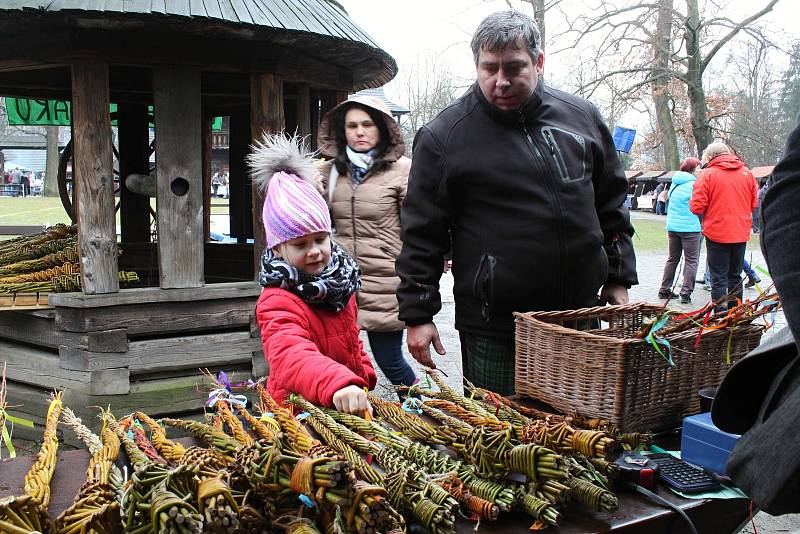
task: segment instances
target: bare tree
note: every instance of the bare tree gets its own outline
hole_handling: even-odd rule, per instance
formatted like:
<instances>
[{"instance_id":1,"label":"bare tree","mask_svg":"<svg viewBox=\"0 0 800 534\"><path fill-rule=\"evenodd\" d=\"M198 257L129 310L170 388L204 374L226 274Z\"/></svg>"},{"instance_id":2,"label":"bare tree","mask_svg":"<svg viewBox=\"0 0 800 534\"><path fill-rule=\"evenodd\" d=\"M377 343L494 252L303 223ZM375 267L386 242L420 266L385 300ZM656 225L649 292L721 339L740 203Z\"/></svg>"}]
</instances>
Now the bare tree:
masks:
<instances>
[{"instance_id":1,"label":"bare tree","mask_svg":"<svg viewBox=\"0 0 800 534\"><path fill-rule=\"evenodd\" d=\"M563 0L519 0L519 2L513 2L510 0L506 0L506 3L510 9L518 9L523 8L526 3L532 11L532 14L539 27L541 39L540 48L544 52L547 43L546 22L546 13L560 4ZM522 4L519 8L516 4Z\"/></svg>"},{"instance_id":2,"label":"bare tree","mask_svg":"<svg viewBox=\"0 0 800 534\"><path fill-rule=\"evenodd\" d=\"M579 89L582 94L591 94L604 86L606 80L621 77L627 79L627 95L639 94L643 87L649 87L659 107L672 106L674 99L663 90L670 80L676 80L686 87L691 113L691 126L696 152L700 151L713 140L711 120L703 78L712 60L742 31L762 39L753 26L756 21L772 10L778 0L762 0L760 10L736 22L726 16L723 7L714 5L701 11L698 0L685 0L686 12L679 11L670 0L654 0L642 2L628 1L619 7L607 0L599 0L599 6L589 15L576 17L574 21L567 19L569 26L568 34L573 36L572 48L589 45L599 63L605 61L606 67ZM663 40L664 31L660 24L665 24L668 11L671 27L669 44ZM656 50L656 56L648 56L642 53L643 49ZM625 59L616 65L610 59L615 57ZM666 126L659 124L663 134ZM713 11L714 15L703 16Z\"/></svg>"},{"instance_id":3,"label":"bare tree","mask_svg":"<svg viewBox=\"0 0 800 534\"><path fill-rule=\"evenodd\" d=\"M445 107L456 99L472 81L470 80L461 80L454 75L449 65L442 60L442 56L431 52L427 52L417 56L414 61L406 64L401 64L399 76L392 84L394 90L398 95L399 100L408 106L411 111L402 121L401 125L406 143L407 151L411 150L413 140L418 129L431 120Z\"/></svg>"}]
</instances>

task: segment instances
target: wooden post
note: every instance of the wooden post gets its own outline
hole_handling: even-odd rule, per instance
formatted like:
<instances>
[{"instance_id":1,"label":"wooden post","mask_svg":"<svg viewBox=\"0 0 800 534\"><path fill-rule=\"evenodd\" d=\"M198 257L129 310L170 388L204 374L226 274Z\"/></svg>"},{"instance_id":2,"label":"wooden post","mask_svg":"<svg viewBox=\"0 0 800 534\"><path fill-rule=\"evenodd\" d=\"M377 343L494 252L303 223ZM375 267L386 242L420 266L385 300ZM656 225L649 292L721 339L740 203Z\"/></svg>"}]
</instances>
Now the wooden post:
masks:
<instances>
[{"instance_id":1,"label":"wooden post","mask_svg":"<svg viewBox=\"0 0 800 534\"><path fill-rule=\"evenodd\" d=\"M319 129L319 124L322 116L320 108L321 102L321 91L316 89L310 89L310 120L311 124L310 127L311 141L310 145L314 150L318 149L318 145L317 141Z\"/></svg>"},{"instance_id":2,"label":"wooden post","mask_svg":"<svg viewBox=\"0 0 800 534\"><path fill-rule=\"evenodd\" d=\"M203 230L202 143L201 91L199 70L174 66L153 68L153 87L157 142L157 208L160 288L200 287L204 285L203 270L204 261Z\"/></svg>"},{"instance_id":3,"label":"wooden post","mask_svg":"<svg viewBox=\"0 0 800 534\"><path fill-rule=\"evenodd\" d=\"M202 128L202 187L203 209L203 241L207 243L210 239L211 194L212 162L212 134L213 116L204 114Z\"/></svg>"},{"instance_id":4,"label":"wooden post","mask_svg":"<svg viewBox=\"0 0 800 534\"><path fill-rule=\"evenodd\" d=\"M74 127L74 152L75 156L73 197L78 199L76 213L77 214L82 286L86 294L119 292L117 254L113 168L112 135L109 110L109 77L107 64L96 62L80 62L72 64L72 116Z\"/></svg>"},{"instance_id":5,"label":"wooden post","mask_svg":"<svg viewBox=\"0 0 800 534\"><path fill-rule=\"evenodd\" d=\"M303 136L311 135L311 103L310 88L308 84L301 84L298 85L298 92L296 104L296 122L299 134Z\"/></svg>"},{"instance_id":6,"label":"wooden post","mask_svg":"<svg viewBox=\"0 0 800 534\"><path fill-rule=\"evenodd\" d=\"M132 192L125 184L125 178L131 174L150 175L149 160L149 134L147 105L142 103L119 103L118 112L120 188L121 234L123 243L140 242L150 243L150 197Z\"/></svg>"},{"instance_id":7,"label":"wooden post","mask_svg":"<svg viewBox=\"0 0 800 534\"><path fill-rule=\"evenodd\" d=\"M284 130L283 95L283 78L274 72L251 76L251 137L254 141L261 138L266 133L276 133ZM254 238L254 275L257 279L260 268L260 258L265 246L265 238L262 217L262 210L264 197L255 185L253 185L253 213L252 211Z\"/></svg>"},{"instance_id":8,"label":"wooden post","mask_svg":"<svg viewBox=\"0 0 800 534\"><path fill-rule=\"evenodd\" d=\"M249 110L244 110L231 112L230 117L229 166L230 202L229 201L230 235L237 238L237 243L246 243L247 239L253 237L252 225L254 220L251 214L252 200L252 190L245 161L251 140L250 115Z\"/></svg>"}]
</instances>

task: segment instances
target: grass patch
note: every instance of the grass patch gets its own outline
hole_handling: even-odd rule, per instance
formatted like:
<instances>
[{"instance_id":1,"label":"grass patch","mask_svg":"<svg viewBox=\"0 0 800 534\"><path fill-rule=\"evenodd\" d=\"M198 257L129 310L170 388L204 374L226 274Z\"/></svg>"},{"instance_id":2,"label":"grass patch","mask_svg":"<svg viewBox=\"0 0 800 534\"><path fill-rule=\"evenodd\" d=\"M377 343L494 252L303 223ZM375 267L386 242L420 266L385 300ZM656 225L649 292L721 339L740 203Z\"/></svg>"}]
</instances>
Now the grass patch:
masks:
<instances>
[{"instance_id":1,"label":"grass patch","mask_svg":"<svg viewBox=\"0 0 800 534\"><path fill-rule=\"evenodd\" d=\"M59 223L69 223L70 219L63 207L59 197L0 197L0 225L53 225Z\"/></svg>"},{"instance_id":2,"label":"grass patch","mask_svg":"<svg viewBox=\"0 0 800 534\"><path fill-rule=\"evenodd\" d=\"M632 221L635 231L633 238L634 247L636 251L657 251L662 250L666 251L668 242L666 229L662 220L639 219L633 219Z\"/></svg>"},{"instance_id":3,"label":"grass patch","mask_svg":"<svg viewBox=\"0 0 800 534\"><path fill-rule=\"evenodd\" d=\"M53 225L59 223L70 224L70 219L64 209L59 197L6 197L0 196L0 226L7 225ZM229 213L229 199L219 198L211 198L211 213L215 215ZM156 209L156 201L153 197L150 202L154 210ZM117 222L119 225L119 213L117 213Z\"/></svg>"},{"instance_id":4,"label":"grass patch","mask_svg":"<svg viewBox=\"0 0 800 534\"><path fill-rule=\"evenodd\" d=\"M662 251L666 254L668 251L668 240L667 231L665 227L665 217L657 220L646 218L639 218L633 217L632 221L635 231L633 238L634 249L638 252L657 252ZM752 234L747 246L747 250L760 250L760 243L758 234ZM749 254L747 258L749 262Z\"/></svg>"}]
</instances>

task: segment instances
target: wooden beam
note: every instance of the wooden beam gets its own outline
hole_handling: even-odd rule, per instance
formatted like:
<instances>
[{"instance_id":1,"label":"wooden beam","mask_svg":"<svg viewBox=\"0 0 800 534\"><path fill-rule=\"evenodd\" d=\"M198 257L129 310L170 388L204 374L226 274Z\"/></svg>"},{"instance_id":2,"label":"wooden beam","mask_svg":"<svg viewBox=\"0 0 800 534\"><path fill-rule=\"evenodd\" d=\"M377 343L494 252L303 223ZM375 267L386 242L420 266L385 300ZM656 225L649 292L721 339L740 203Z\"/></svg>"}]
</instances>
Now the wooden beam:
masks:
<instances>
[{"instance_id":1,"label":"wooden beam","mask_svg":"<svg viewBox=\"0 0 800 534\"><path fill-rule=\"evenodd\" d=\"M50 304L56 307L56 316L62 308L95 308L144 304L152 305L162 303L186 302L198 304L203 301L211 300L245 298L253 298L257 299L261 291L261 287L253 281L222 283L200 289L177 289L167 292L161 291L156 288L140 288L126 289L115 295L86 295L79 293L58 293L50 294L49 299Z\"/></svg>"},{"instance_id":2,"label":"wooden beam","mask_svg":"<svg viewBox=\"0 0 800 534\"><path fill-rule=\"evenodd\" d=\"M259 139L266 133L274 133L281 132L285 126L283 108L283 78L278 73L265 73L251 76L251 137L253 141ZM260 269L260 262L265 243L265 238L262 217L262 210L264 199L262 192L253 184L253 210L252 214L254 237L254 275L257 279Z\"/></svg>"},{"instance_id":3,"label":"wooden beam","mask_svg":"<svg viewBox=\"0 0 800 534\"><path fill-rule=\"evenodd\" d=\"M137 191L130 189L125 178L132 174L136 174L146 176L150 174L150 168L149 157L150 153L149 140L148 113L146 104L119 103L117 112L119 139L119 166L121 179L120 196L121 242L150 242L150 201L149 196L143 196Z\"/></svg>"},{"instance_id":4,"label":"wooden beam","mask_svg":"<svg viewBox=\"0 0 800 534\"><path fill-rule=\"evenodd\" d=\"M112 137L109 110L108 64L96 62L80 62L72 64L72 111L75 163L73 171L76 185L73 194L77 201L78 234L81 258L81 281L84 292L89 294L118 292L116 228L115 224Z\"/></svg>"},{"instance_id":5,"label":"wooden beam","mask_svg":"<svg viewBox=\"0 0 800 534\"><path fill-rule=\"evenodd\" d=\"M251 363L253 352L261 349L260 339L252 339L249 331L239 331L176 337L149 339L131 342L127 351L115 353L87 351L63 346L59 346L59 364L62 369L85 371L94 371L124 367L129 369L132 375L159 372L189 370L188 375L196 374L197 368L214 366L224 362L224 365L237 365Z\"/></svg>"},{"instance_id":6,"label":"wooden beam","mask_svg":"<svg viewBox=\"0 0 800 534\"><path fill-rule=\"evenodd\" d=\"M296 122L300 135L305 136L311 135L311 105L310 88L308 84L299 84L296 105Z\"/></svg>"},{"instance_id":7,"label":"wooden beam","mask_svg":"<svg viewBox=\"0 0 800 534\"><path fill-rule=\"evenodd\" d=\"M154 104L156 128L158 138L157 155L157 208L160 288L177 288L200 287L204 285L203 270L203 201L202 170L202 135L200 73L198 69L178 67L156 67L153 72Z\"/></svg>"}]
</instances>

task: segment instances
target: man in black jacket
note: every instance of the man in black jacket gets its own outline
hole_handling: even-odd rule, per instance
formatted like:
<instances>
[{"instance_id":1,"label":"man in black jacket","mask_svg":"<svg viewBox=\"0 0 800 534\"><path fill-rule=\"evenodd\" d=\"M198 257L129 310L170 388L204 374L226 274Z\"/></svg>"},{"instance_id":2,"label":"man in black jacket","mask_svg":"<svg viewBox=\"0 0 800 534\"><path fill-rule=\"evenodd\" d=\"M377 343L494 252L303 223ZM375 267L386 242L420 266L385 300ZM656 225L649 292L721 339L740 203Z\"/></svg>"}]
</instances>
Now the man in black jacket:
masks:
<instances>
[{"instance_id":1,"label":"man in black jacket","mask_svg":"<svg viewBox=\"0 0 800 534\"><path fill-rule=\"evenodd\" d=\"M439 354L445 354L432 318L441 308L439 285L445 254L452 249L456 322L461 338L464 376L477 385L506 395L514 392L514 311L574 309L597 304L598 290L602 302L620 304L628 302L627 289L637 282L629 216L624 204L628 186L609 132L596 108L584 99L544 86L540 81L545 56L539 49L539 29L530 17L514 10L489 15L476 31L471 44L476 64L477 80L469 91L417 132L408 189L401 213L403 247L395 266L402 282L397 292L401 318L408 327L407 344L412 355L420 363L435 368L429 347L431 343Z\"/></svg>"}]
</instances>

